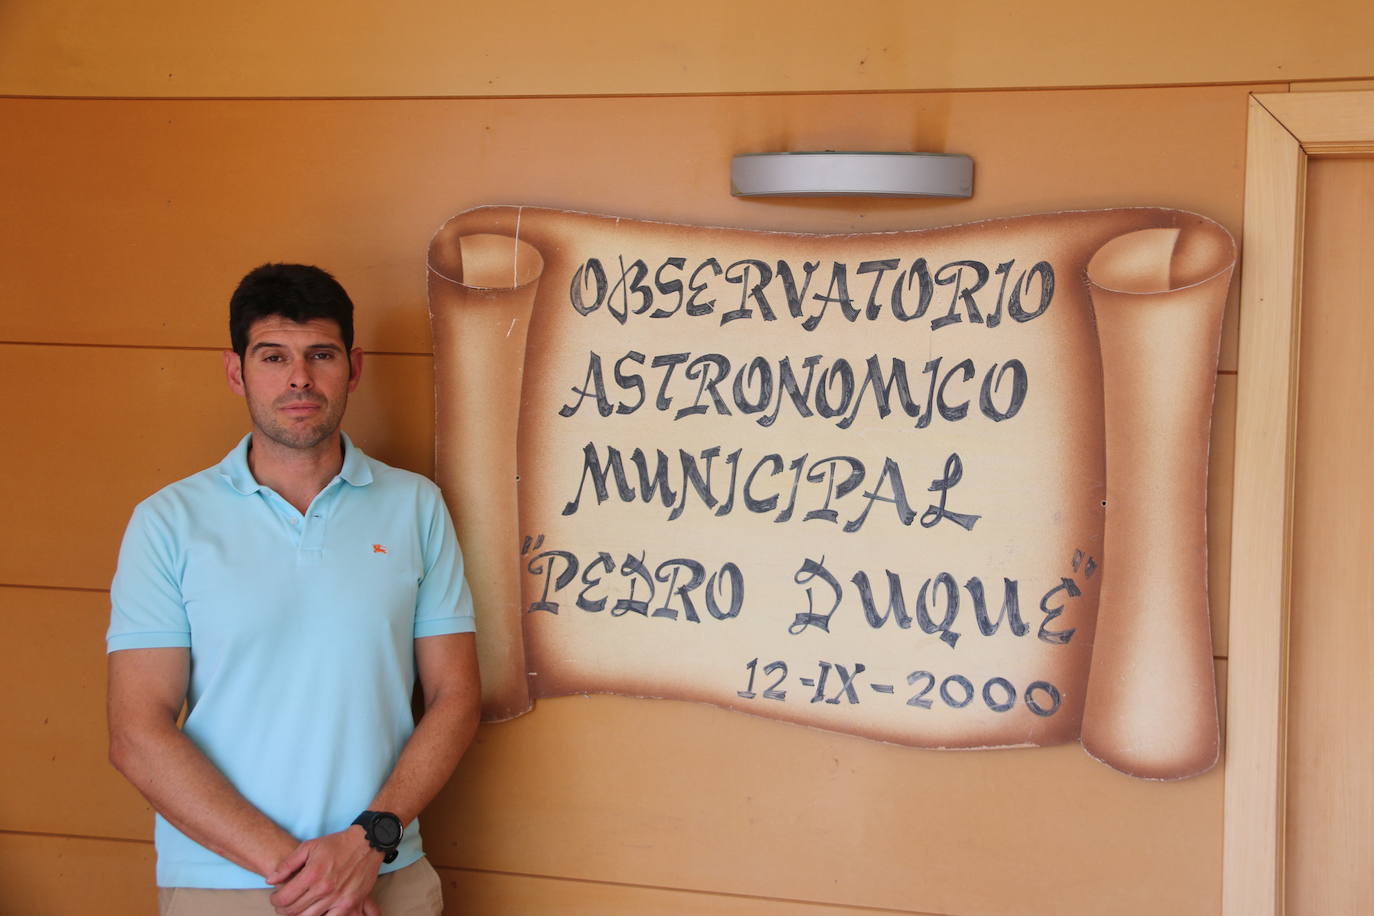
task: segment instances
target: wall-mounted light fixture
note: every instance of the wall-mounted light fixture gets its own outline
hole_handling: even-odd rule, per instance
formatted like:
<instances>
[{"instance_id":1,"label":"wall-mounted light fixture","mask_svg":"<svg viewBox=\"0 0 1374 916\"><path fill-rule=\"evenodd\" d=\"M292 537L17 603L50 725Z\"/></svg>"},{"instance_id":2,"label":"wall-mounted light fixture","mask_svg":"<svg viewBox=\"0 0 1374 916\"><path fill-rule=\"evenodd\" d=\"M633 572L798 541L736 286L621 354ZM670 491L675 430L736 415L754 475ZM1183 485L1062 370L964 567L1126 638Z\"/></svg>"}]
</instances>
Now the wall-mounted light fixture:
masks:
<instances>
[{"instance_id":1,"label":"wall-mounted light fixture","mask_svg":"<svg viewBox=\"0 0 1374 916\"><path fill-rule=\"evenodd\" d=\"M744 154L734 156L731 165L732 195L745 197L770 196L969 197L973 194L973 159L963 154L806 151L795 152Z\"/></svg>"}]
</instances>

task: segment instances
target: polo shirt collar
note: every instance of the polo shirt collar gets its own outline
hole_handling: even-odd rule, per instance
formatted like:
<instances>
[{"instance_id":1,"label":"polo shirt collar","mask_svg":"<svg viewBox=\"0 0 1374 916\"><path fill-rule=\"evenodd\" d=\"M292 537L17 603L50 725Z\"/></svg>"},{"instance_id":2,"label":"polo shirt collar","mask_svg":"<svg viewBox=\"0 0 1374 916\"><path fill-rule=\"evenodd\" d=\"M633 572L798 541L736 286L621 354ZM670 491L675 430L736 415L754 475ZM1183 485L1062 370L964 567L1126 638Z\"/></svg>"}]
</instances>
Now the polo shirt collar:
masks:
<instances>
[{"instance_id":1,"label":"polo shirt collar","mask_svg":"<svg viewBox=\"0 0 1374 916\"><path fill-rule=\"evenodd\" d=\"M248 456L252 436L251 432L243 437L218 465L219 475L238 492L248 496L264 488L254 477L249 467ZM338 477L353 486L360 487L372 483L373 475L369 460L363 452L352 443L346 433L341 433L343 445L344 460Z\"/></svg>"},{"instance_id":2,"label":"polo shirt collar","mask_svg":"<svg viewBox=\"0 0 1374 916\"><path fill-rule=\"evenodd\" d=\"M373 476L370 461L364 453L352 443L346 433L341 433L344 452L344 461L338 476L351 485L357 487L365 486L373 482Z\"/></svg>"}]
</instances>

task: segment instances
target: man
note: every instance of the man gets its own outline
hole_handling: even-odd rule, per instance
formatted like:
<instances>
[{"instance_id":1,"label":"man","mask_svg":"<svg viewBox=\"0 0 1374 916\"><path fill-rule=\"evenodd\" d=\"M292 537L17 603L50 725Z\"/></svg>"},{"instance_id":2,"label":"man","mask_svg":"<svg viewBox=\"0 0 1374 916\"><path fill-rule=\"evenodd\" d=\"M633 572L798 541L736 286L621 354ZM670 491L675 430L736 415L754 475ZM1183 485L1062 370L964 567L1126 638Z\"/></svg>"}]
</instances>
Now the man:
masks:
<instances>
[{"instance_id":1,"label":"man","mask_svg":"<svg viewBox=\"0 0 1374 916\"><path fill-rule=\"evenodd\" d=\"M269 264L248 273L230 299L231 350L223 354L228 385L248 406L252 430L220 464L165 488L136 507L126 533L112 590L112 618L108 635L110 760L156 808L159 904L163 916L264 913L288 916L395 916L440 913L439 878L423 857L415 818L450 776L477 727L479 694L471 600L453 527L436 486L424 478L366 457L339 429L349 395L360 382L364 354L353 346L352 302L329 273L303 265ZM417 673L424 697L424 715L414 724L410 701Z\"/></svg>"}]
</instances>

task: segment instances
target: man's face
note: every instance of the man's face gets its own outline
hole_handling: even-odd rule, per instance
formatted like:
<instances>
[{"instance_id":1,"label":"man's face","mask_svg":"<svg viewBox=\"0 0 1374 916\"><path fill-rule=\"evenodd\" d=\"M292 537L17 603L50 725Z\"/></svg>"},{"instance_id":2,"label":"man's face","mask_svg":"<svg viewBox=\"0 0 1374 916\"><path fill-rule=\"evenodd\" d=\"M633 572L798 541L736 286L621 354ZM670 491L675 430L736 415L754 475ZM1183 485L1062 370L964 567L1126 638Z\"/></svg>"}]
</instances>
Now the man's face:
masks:
<instances>
[{"instance_id":1,"label":"man's face","mask_svg":"<svg viewBox=\"0 0 1374 916\"><path fill-rule=\"evenodd\" d=\"M232 391L245 397L255 432L288 449L310 450L334 436L342 420L349 393L357 387L362 367L362 351L356 347L352 352L345 350L338 324L331 319L313 319L300 324L280 316L271 316L257 320L249 329L246 352L242 360L230 350L225 353L226 374Z\"/></svg>"}]
</instances>

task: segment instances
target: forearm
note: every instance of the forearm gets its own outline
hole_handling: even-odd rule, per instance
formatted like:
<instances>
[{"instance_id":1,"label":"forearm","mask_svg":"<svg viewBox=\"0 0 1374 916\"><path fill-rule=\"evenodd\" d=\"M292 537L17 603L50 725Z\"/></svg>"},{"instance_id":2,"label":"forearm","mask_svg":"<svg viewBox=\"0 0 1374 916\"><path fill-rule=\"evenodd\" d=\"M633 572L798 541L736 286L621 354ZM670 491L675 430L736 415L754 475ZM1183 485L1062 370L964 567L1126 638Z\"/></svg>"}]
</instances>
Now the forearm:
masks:
<instances>
[{"instance_id":1,"label":"forearm","mask_svg":"<svg viewBox=\"0 0 1374 916\"><path fill-rule=\"evenodd\" d=\"M257 874L267 876L297 845L297 841L247 801L174 723L158 721L123 727L111 732L110 758L112 762L164 818L196 843Z\"/></svg>"},{"instance_id":2,"label":"forearm","mask_svg":"<svg viewBox=\"0 0 1374 916\"><path fill-rule=\"evenodd\" d=\"M476 696L465 691L453 691L435 698L429 702L409 741L405 745L394 769L369 806L370 810L388 811L396 814L403 824L411 823L447 782L475 734L480 712Z\"/></svg>"}]
</instances>

